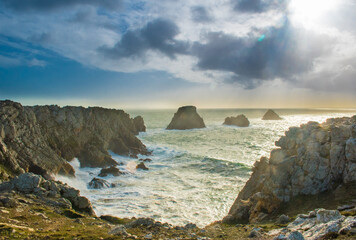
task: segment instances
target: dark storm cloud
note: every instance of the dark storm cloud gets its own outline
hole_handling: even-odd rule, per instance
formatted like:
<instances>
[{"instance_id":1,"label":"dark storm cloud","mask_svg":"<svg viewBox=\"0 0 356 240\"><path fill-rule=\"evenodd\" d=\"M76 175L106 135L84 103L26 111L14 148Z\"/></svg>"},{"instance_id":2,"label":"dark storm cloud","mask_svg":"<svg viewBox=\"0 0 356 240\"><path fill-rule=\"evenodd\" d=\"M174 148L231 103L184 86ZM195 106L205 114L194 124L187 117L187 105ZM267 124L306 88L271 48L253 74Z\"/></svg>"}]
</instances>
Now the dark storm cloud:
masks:
<instances>
[{"instance_id":1,"label":"dark storm cloud","mask_svg":"<svg viewBox=\"0 0 356 240\"><path fill-rule=\"evenodd\" d=\"M233 3L234 10L241 12L252 13L259 13L270 10L271 9L282 9L286 7L288 1L286 0L232 0L232 5Z\"/></svg>"},{"instance_id":2,"label":"dark storm cloud","mask_svg":"<svg viewBox=\"0 0 356 240\"><path fill-rule=\"evenodd\" d=\"M49 11L61 8L70 7L77 5L91 5L99 7L108 8L106 9L116 10L120 8L122 4L122 0L0 0L0 1L4 6L14 10L23 12L30 11Z\"/></svg>"},{"instance_id":3,"label":"dark storm cloud","mask_svg":"<svg viewBox=\"0 0 356 240\"><path fill-rule=\"evenodd\" d=\"M195 22L201 23L205 23L212 22L213 20L213 18L205 7L201 6L196 6L191 8L192 20Z\"/></svg>"},{"instance_id":4,"label":"dark storm cloud","mask_svg":"<svg viewBox=\"0 0 356 240\"><path fill-rule=\"evenodd\" d=\"M257 36L238 37L220 32L211 32L206 37L207 42L203 44L198 42L193 45L192 50L192 54L198 58L198 68L202 70L213 70L224 71L234 74L231 78L227 79L228 82L235 82L240 84L247 88L254 88L263 81L278 78L288 79L292 80L294 76L307 72L312 69L314 60L327 51L328 38L322 36L318 36L313 33L293 28L288 21L280 28L272 27L266 30L263 34Z\"/></svg>"},{"instance_id":5,"label":"dark storm cloud","mask_svg":"<svg viewBox=\"0 0 356 240\"><path fill-rule=\"evenodd\" d=\"M140 29L127 31L122 37L120 41L112 48L102 47L98 50L103 53L107 56L113 58L118 58L116 59L131 57L142 57L148 50L152 50L163 54L174 60L176 54L188 54L189 43L184 41L175 40L175 38L179 33L179 29L174 22L164 19L159 18L148 23L144 27Z\"/></svg>"}]
</instances>

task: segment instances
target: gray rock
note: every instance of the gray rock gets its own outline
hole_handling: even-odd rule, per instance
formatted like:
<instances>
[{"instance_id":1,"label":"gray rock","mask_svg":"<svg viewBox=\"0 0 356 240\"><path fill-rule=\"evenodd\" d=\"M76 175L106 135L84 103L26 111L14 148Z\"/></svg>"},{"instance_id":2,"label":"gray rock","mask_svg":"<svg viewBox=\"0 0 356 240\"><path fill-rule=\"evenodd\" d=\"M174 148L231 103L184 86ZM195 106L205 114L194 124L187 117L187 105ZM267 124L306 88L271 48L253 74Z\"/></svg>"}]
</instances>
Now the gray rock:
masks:
<instances>
[{"instance_id":1,"label":"gray rock","mask_svg":"<svg viewBox=\"0 0 356 240\"><path fill-rule=\"evenodd\" d=\"M109 183L109 182L105 181L107 180L97 178L93 178L89 183L89 188L95 189L99 189L108 188L114 187L114 185Z\"/></svg>"},{"instance_id":2,"label":"gray rock","mask_svg":"<svg viewBox=\"0 0 356 240\"><path fill-rule=\"evenodd\" d=\"M289 240L303 240L305 239L301 233L297 231L294 231L290 233L286 239Z\"/></svg>"},{"instance_id":3,"label":"gray rock","mask_svg":"<svg viewBox=\"0 0 356 240\"><path fill-rule=\"evenodd\" d=\"M290 218L286 215L282 214L283 215L280 215L277 221L277 223L281 224L285 224L289 222L290 222Z\"/></svg>"},{"instance_id":4,"label":"gray rock","mask_svg":"<svg viewBox=\"0 0 356 240\"><path fill-rule=\"evenodd\" d=\"M274 110L269 109L264 115L262 118L262 120L280 120L282 119L278 114L273 111Z\"/></svg>"},{"instance_id":5,"label":"gray rock","mask_svg":"<svg viewBox=\"0 0 356 240\"><path fill-rule=\"evenodd\" d=\"M121 225L120 225L118 226L117 226L110 230L108 233L109 234L117 236L127 236L129 235L126 230L125 226Z\"/></svg>"}]
</instances>

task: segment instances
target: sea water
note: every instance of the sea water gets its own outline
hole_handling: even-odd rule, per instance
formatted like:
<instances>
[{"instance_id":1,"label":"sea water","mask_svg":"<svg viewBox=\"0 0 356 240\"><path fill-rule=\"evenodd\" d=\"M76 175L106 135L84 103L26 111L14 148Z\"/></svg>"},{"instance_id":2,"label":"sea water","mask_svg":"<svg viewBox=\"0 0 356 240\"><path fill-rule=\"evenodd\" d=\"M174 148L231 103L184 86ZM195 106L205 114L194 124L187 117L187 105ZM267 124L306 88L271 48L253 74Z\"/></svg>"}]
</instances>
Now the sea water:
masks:
<instances>
[{"instance_id":1,"label":"sea water","mask_svg":"<svg viewBox=\"0 0 356 240\"><path fill-rule=\"evenodd\" d=\"M266 109L200 109L199 113L203 118L206 125L205 129L179 130L165 130L176 110L145 110L128 111L132 117L140 115L144 118L147 131L138 136L152 153L152 162L145 162L149 171L136 170L137 159L110 154L117 161L125 164L118 167L127 174L117 177L110 176L103 178L111 183L115 183L118 187L106 189L88 189L88 184L92 178L98 175L100 169L87 168L79 169L79 163L76 159L71 162L76 171L76 180L58 176L59 179L81 190L81 194L89 198L92 203L97 215L109 214L120 217L147 217L177 225L183 225L189 222L204 226L214 221L221 220L228 212L233 202L248 179L254 162L264 156L269 156L269 152L275 147L274 143L290 127L313 121L322 122L331 117L351 116L356 114L356 110L342 110L280 109L275 111L284 119L279 121L266 121L260 120ZM226 117L245 114L250 121L250 126L246 128L222 125Z\"/></svg>"}]
</instances>

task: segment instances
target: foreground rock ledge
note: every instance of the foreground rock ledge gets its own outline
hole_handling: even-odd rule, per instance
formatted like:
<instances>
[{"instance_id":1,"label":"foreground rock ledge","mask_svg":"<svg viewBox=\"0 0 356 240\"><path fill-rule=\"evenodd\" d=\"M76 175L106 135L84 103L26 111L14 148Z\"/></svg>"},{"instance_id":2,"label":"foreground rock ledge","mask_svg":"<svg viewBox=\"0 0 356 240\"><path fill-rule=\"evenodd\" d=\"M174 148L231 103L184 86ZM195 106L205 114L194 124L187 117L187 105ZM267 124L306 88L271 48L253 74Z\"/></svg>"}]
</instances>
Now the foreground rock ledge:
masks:
<instances>
[{"instance_id":1,"label":"foreground rock ledge","mask_svg":"<svg viewBox=\"0 0 356 240\"><path fill-rule=\"evenodd\" d=\"M146 129L141 117L132 118L122 110L108 109L97 107L82 108L78 107L41 106L25 107L18 103L7 100L0 102L0 165L4 165L15 175L26 172L32 172L48 178L50 174L74 175L74 170L67 162L78 157L81 167L106 167L118 164L111 157L108 150L120 155L138 156L136 154L149 154L145 146L135 135Z\"/></svg>"},{"instance_id":2,"label":"foreground rock ledge","mask_svg":"<svg viewBox=\"0 0 356 240\"><path fill-rule=\"evenodd\" d=\"M328 119L325 123L310 122L299 127L292 127L276 142L276 146L280 147L271 151L269 158L263 157L255 163L252 175L238 196L230 210L228 215L222 221L227 223L238 222L244 223L249 222L257 222L263 219L281 206L282 203L288 202L298 196L313 195L327 191L331 191L341 184L344 184L356 181L356 115L350 118L346 117L342 118Z\"/></svg>"},{"instance_id":3,"label":"foreground rock ledge","mask_svg":"<svg viewBox=\"0 0 356 240\"><path fill-rule=\"evenodd\" d=\"M174 129L181 130L191 129L198 128L204 128L206 127L204 122L202 118L198 114L195 106L183 106L178 109L167 128L165 129L170 130Z\"/></svg>"}]
</instances>

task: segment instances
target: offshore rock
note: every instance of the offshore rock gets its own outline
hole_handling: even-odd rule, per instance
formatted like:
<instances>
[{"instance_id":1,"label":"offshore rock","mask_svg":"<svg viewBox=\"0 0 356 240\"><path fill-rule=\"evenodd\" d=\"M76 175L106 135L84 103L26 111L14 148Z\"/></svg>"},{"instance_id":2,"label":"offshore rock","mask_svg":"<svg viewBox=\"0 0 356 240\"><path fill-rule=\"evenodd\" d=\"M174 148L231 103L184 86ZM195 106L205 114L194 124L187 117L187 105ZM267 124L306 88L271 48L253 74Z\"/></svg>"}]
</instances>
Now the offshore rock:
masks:
<instances>
[{"instance_id":1,"label":"offshore rock","mask_svg":"<svg viewBox=\"0 0 356 240\"><path fill-rule=\"evenodd\" d=\"M119 176L123 174L119 169L114 166L110 166L112 167L102 169L99 174L98 176L101 177L105 177L109 175L115 176Z\"/></svg>"},{"instance_id":2,"label":"offshore rock","mask_svg":"<svg viewBox=\"0 0 356 240\"><path fill-rule=\"evenodd\" d=\"M250 123L246 116L242 114L235 117L229 117L225 118L224 125L234 125L240 127L248 127Z\"/></svg>"},{"instance_id":3,"label":"offshore rock","mask_svg":"<svg viewBox=\"0 0 356 240\"><path fill-rule=\"evenodd\" d=\"M134 156L138 154L149 154L145 146L135 135L140 131L144 129L143 120L138 118L135 122L128 114L121 110L107 109L96 107L85 108L81 107L74 107L44 106L24 107L18 103L7 100L0 102L0 164L4 165L17 175L26 172L33 172L49 179L51 174L58 174L74 176L74 170L68 162L77 157L82 167L106 167L118 164L111 157L108 150L121 155Z\"/></svg>"},{"instance_id":4,"label":"offshore rock","mask_svg":"<svg viewBox=\"0 0 356 240\"><path fill-rule=\"evenodd\" d=\"M146 126L144 124L144 119L140 116L138 116L134 118L133 121L134 125L138 134L140 132L145 132L146 130Z\"/></svg>"},{"instance_id":5,"label":"offshore rock","mask_svg":"<svg viewBox=\"0 0 356 240\"><path fill-rule=\"evenodd\" d=\"M260 221L261 213L265 214L269 214L278 208L281 204L301 195L313 195L328 191L332 191L342 183L347 183L356 181L356 173L355 138L354 131L356 124L356 116L349 118L342 118L328 119L325 123L310 122L299 127L292 127L275 143L279 148L272 150L269 158L263 157L254 164L253 172L246 184L239 194L228 214L222 221L227 222L238 223L255 222Z\"/></svg>"},{"instance_id":6,"label":"offshore rock","mask_svg":"<svg viewBox=\"0 0 356 240\"><path fill-rule=\"evenodd\" d=\"M110 188L115 187L115 184L111 184L105 180L104 179L94 178L89 182L89 188L93 189L97 189Z\"/></svg>"},{"instance_id":7,"label":"offshore rock","mask_svg":"<svg viewBox=\"0 0 356 240\"><path fill-rule=\"evenodd\" d=\"M278 114L273 111L274 110L269 109L264 115L262 118L262 120L282 120L282 119Z\"/></svg>"},{"instance_id":8,"label":"offshore rock","mask_svg":"<svg viewBox=\"0 0 356 240\"><path fill-rule=\"evenodd\" d=\"M165 129L170 130L174 129L181 130L191 129L198 128L204 128L206 127L204 122L202 118L198 114L195 106L183 106L178 109L167 128Z\"/></svg>"}]
</instances>

